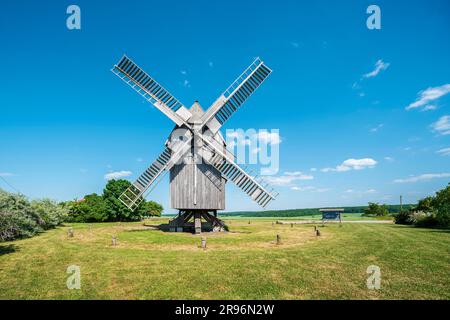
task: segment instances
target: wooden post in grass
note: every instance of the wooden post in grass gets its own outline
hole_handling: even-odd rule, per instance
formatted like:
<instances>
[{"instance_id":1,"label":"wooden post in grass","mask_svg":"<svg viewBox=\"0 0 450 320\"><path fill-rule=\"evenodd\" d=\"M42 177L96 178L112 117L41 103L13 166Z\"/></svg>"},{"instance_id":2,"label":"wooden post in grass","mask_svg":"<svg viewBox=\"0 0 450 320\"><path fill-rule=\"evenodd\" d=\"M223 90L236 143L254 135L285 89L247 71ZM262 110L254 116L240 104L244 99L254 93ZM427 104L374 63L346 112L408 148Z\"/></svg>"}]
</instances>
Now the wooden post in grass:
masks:
<instances>
[{"instance_id":1,"label":"wooden post in grass","mask_svg":"<svg viewBox=\"0 0 450 320\"><path fill-rule=\"evenodd\" d=\"M74 235L73 229L71 226L68 230L68 237L73 237Z\"/></svg>"},{"instance_id":2,"label":"wooden post in grass","mask_svg":"<svg viewBox=\"0 0 450 320\"><path fill-rule=\"evenodd\" d=\"M281 244L281 236L277 234L276 239L276 244L279 245Z\"/></svg>"},{"instance_id":3,"label":"wooden post in grass","mask_svg":"<svg viewBox=\"0 0 450 320\"><path fill-rule=\"evenodd\" d=\"M201 240L201 246L204 251L206 248L206 237L202 237Z\"/></svg>"},{"instance_id":4,"label":"wooden post in grass","mask_svg":"<svg viewBox=\"0 0 450 320\"><path fill-rule=\"evenodd\" d=\"M251 221L248 221L248 224L251 224Z\"/></svg>"},{"instance_id":5,"label":"wooden post in grass","mask_svg":"<svg viewBox=\"0 0 450 320\"><path fill-rule=\"evenodd\" d=\"M293 228L293 223L291 223L291 228Z\"/></svg>"},{"instance_id":6,"label":"wooden post in grass","mask_svg":"<svg viewBox=\"0 0 450 320\"><path fill-rule=\"evenodd\" d=\"M321 236L321 233L319 229L317 227L316 232L316 236Z\"/></svg>"},{"instance_id":7,"label":"wooden post in grass","mask_svg":"<svg viewBox=\"0 0 450 320\"><path fill-rule=\"evenodd\" d=\"M116 246L117 244L117 236L113 235L115 236L112 236L112 246Z\"/></svg>"}]
</instances>

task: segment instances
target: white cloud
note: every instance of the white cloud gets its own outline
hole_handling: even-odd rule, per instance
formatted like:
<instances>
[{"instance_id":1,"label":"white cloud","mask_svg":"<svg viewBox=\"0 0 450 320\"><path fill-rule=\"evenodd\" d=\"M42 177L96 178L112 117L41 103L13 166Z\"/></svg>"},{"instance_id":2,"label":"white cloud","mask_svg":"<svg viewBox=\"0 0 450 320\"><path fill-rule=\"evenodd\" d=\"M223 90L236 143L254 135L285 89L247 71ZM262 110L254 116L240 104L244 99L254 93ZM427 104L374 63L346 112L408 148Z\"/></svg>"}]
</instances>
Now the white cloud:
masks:
<instances>
[{"instance_id":1,"label":"white cloud","mask_svg":"<svg viewBox=\"0 0 450 320\"><path fill-rule=\"evenodd\" d=\"M14 174L9 172L0 172L0 177L9 177L14 176Z\"/></svg>"},{"instance_id":2,"label":"white cloud","mask_svg":"<svg viewBox=\"0 0 450 320\"><path fill-rule=\"evenodd\" d=\"M390 63L387 63L383 62L380 58L375 64L375 69L372 71L368 73L363 75L364 78L369 78L377 76L382 70L386 70L390 65Z\"/></svg>"},{"instance_id":3,"label":"white cloud","mask_svg":"<svg viewBox=\"0 0 450 320\"><path fill-rule=\"evenodd\" d=\"M449 135L450 133L450 115L446 115L441 117L440 117L438 121L432 124L431 125L432 130L437 132L442 135Z\"/></svg>"},{"instance_id":4,"label":"white cloud","mask_svg":"<svg viewBox=\"0 0 450 320\"><path fill-rule=\"evenodd\" d=\"M265 143L269 144L274 145L280 144L282 141L280 137L278 132L271 132L265 131L261 131L254 135L259 141L261 143Z\"/></svg>"},{"instance_id":5,"label":"white cloud","mask_svg":"<svg viewBox=\"0 0 450 320\"><path fill-rule=\"evenodd\" d=\"M363 194L370 194L377 193L377 190L375 189L370 189L362 191L357 191L353 189L348 189L344 192L349 193L362 195Z\"/></svg>"},{"instance_id":6,"label":"white cloud","mask_svg":"<svg viewBox=\"0 0 450 320\"><path fill-rule=\"evenodd\" d=\"M441 149L436 152L437 153L444 156L450 156L450 146L449 148L445 148Z\"/></svg>"},{"instance_id":7,"label":"white cloud","mask_svg":"<svg viewBox=\"0 0 450 320\"><path fill-rule=\"evenodd\" d=\"M321 169L322 172L332 172L330 171L343 172L353 170L361 170L366 168L370 168L374 167L377 163L378 162L371 158L363 158L361 159L348 159L341 163L343 164L338 165L334 168L329 168L331 167Z\"/></svg>"},{"instance_id":8,"label":"white cloud","mask_svg":"<svg viewBox=\"0 0 450 320\"><path fill-rule=\"evenodd\" d=\"M370 132L376 132L384 126L384 124L381 124L377 125L377 126L370 129Z\"/></svg>"},{"instance_id":9,"label":"white cloud","mask_svg":"<svg viewBox=\"0 0 450 320\"><path fill-rule=\"evenodd\" d=\"M430 102L436 100L450 92L450 84L446 84L438 87L430 87L426 89L419 92L418 95L420 96L416 100L404 109L409 110L425 106L421 111L432 110L436 108L434 105L429 105Z\"/></svg>"},{"instance_id":10,"label":"white cloud","mask_svg":"<svg viewBox=\"0 0 450 320\"><path fill-rule=\"evenodd\" d=\"M389 161L387 162L392 162L396 160L392 157L388 156L387 156L383 158L385 159L383 160Z\"/></svg>"},{"instance_id":11,"label":"white cloud","mask_svg":"<svg viewBox=\"0 0 450 320\"><path fill-rule=\"evenodd\" d=\"M443 178L445 178L450 177L450 173L429 173L427 174L423 174L415 176L412 176L408 178L402 179L398 179L394 180L394 183L412 183L424 181L428 181L432 179Z\"/></svg>"},{"instance_id":12,"label":"white cloud","mask_svg":"<svg viewBox=\"0 0 450 320\"><path fill-rule=\"evenodd\" d=\"M316 172L317 170L317 168L310 168L311 173L312 172Z\"/></svg>"},{"instance_id":13,"label":"white cloud","mask_svg":"<svg viewBox=\"0 0 450 320\"><path fill-rule=\"evenodd\" d=\"M104 175L104 178L107 180L116 179L129 176L133 173L130 171L118 171L116 172L111 172Z\"/></svg>"},{"instance_id":14,"label":"white cloud","mask_svg":"<svg viewBox=\"0 0 450 320\"><path fill-rule=\"evenodd\" d=\"M183 86L187 88L188 88L192 87L190 86L190 82L188 80L184 80L183 82Z\"/></svg>"},{"instance_id":15,"label":"white cloud","mask_svg":"<svg viewBox=\"0 0 450 320\"><path fill-rule=\"evenodd\" d=\"M434 105L427 105L421 109L421 113L422 112L428 111L435 110L438 108Z\"/></svg>"},{"instance_id":16,"label":"white cloud","mask_svg":"<svg viewBox=\"0 0 450 320\"><path fill-rule=\"evenodd\" d=\"M321 193L326 192L330 190L329 188L319 188L312 186L294 186L290 188L292 189L290 190L299 191L308 191Z\"/></svg>"},{"instance_id":17,"label":"white cloud","mask_svg":"<svg viewBox=\"0 0 450 320\"><path fill-rule=\"evenodd\" d=\"M292 185L293 182L303 180L310 180L314 179L314 176L306 174L304 174L299 171L295 171L297 172L284 172L284 174L280 176L269 176L265 177L266 181L273 185L284 186L288 186Z\"/></svg>"}]
</instances>

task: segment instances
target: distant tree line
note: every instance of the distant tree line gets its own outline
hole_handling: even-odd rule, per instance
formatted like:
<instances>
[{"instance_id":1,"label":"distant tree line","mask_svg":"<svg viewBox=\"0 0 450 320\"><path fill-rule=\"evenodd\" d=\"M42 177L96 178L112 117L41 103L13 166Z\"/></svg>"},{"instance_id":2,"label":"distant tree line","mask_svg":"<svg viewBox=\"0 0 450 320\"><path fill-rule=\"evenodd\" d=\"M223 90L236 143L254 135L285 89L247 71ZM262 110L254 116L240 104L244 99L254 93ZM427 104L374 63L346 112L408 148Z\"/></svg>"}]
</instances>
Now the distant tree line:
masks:
<instances>
[{"instance_id":1,"label":"distant tree line","mask_svg":"<svg viewBox=\"0 0 450 320\"><path fill-rule=\"evenodd\" d=\"M68 208L68 221L75 222L99 222L122 221L135 221L152 216L160 216L163 210L163 206L153 201L147 201L143 199L139 206L133 211L127 208L118 198L131 184L129 181L121 179L117 180L112 179L108 181L101 196L95 193L84 196L83 199L66 202L64 205Z\"/></svg>"},{"instance_id":2,"label":"distant tree line","mask_svg":"<svg viewBox=\"0 0 450 320\"><path fill-rule=\"evenodd\" d=\"M450 182L447 187L439 191L433 196L426 197L418 201L417 205L414 206L395 215L395 223L400 224L413 225L419 227L431 227L450 228Z\"/></svg>"},{"instance_id":3,"label":"distant tree line","mask_svg":"<svg viewBox=\"0 0 450 320\"><path fill-rule=\"evenodd\" d=\"M309 208L305 209L298 209L278 210L256 211L246 211L238 212L222 213L221 216L235 216L258 217L297 217L313 215L321 215L320 208ZM343 208L345 213L366 213L366 210L370 208L370 202L368 206L361 206L341 207L339 208ZM387 210L387 214L392 214L400 212L400 205L382 205ZM403 206L403 208L406 209L413 207L413 205L408 204ZM371 213L367 212L369 215Z\"/></svg>"}]
</instances>

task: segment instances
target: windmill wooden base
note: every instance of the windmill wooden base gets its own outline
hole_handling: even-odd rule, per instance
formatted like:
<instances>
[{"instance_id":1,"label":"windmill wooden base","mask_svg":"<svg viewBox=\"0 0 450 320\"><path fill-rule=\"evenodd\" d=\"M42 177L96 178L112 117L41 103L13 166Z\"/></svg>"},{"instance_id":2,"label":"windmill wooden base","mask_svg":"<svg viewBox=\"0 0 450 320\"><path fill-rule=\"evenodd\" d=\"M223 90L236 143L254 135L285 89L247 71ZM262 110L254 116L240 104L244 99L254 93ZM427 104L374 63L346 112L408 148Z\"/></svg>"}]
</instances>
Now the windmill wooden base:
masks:
<instances>
[{"instance_id":1,"label":"windmill wooden base","mask_svg":"<svg viewBox=\"0 0 450 320\"><path fill-rule=\"evenodd\" d=\"M179 213L176 218L175 218L169 222L169 232L195 232L195 234L199 234L203 231L208 231L217 232L226 231L227 227L225 223L221 220L217 218L217 211L199 210L192 209L190 210L179 210ZM206 221L202 223L202 219Z\"/></svg>"}]
</instances>

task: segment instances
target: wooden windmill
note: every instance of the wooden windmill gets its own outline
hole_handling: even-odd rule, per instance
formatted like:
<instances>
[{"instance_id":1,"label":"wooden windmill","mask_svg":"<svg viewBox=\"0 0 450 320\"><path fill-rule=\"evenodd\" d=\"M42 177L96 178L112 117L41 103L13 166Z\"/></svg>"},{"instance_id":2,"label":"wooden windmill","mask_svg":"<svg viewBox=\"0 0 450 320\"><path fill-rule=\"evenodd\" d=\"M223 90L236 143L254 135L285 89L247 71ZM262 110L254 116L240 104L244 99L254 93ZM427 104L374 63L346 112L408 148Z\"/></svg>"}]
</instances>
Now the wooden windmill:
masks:
<instances>
[{"instance_id":1,"label":"wooden windmill","mask_svg":"<svg viewBox=\"0 0 450 320\"><path fill-rule=\"evenodd\" d=\"M233 82L205 112L197 101L188 109L164 88L126 56L120 60L111 71L173 121L176 125L165 145L165 149L157 158L119 198L130 209L135 210L146 194L150 192L162 177L164 172L170 172L170 181L171 207L179 210L179 215L168 224L171 231L186 231L194 229L199 234L203 228L221 232L225 227L224 222L217 218L217 210L225 210L225 182L232 181L263 208L276 197L272 190L268 191L262 181L250 175L235 162L235 156L226 149L225 142L219 130L230 117L262 83L272 71L258 58ZM202 217L207 222L201 223Z\"/></svg>"}]
</instances>

